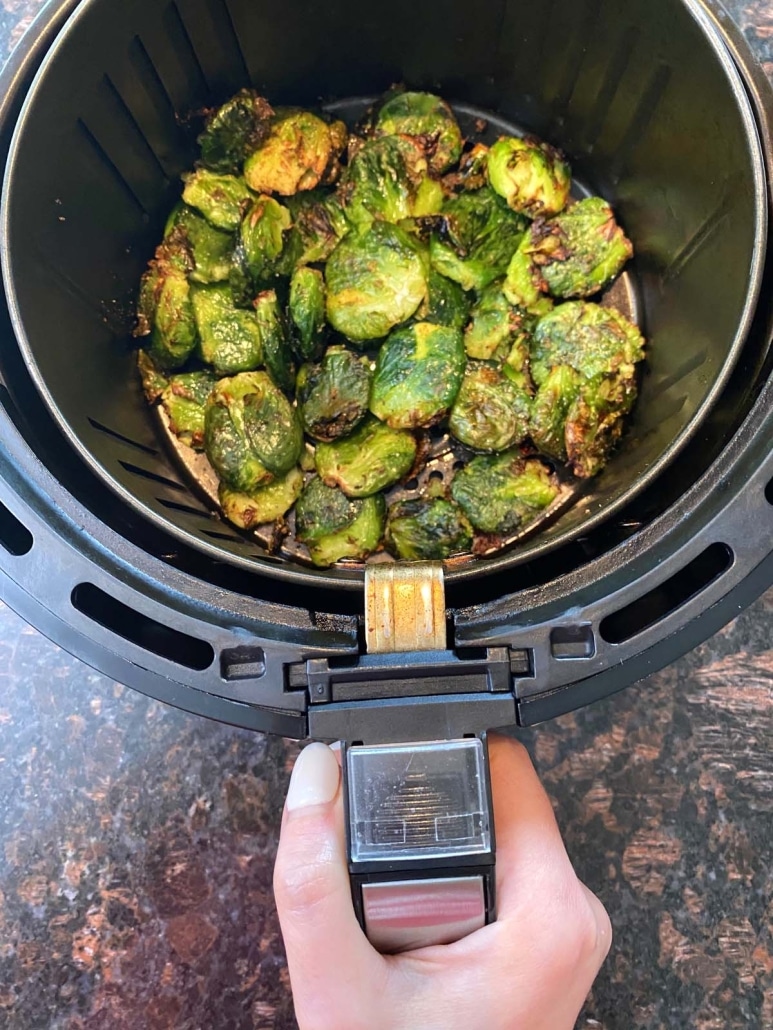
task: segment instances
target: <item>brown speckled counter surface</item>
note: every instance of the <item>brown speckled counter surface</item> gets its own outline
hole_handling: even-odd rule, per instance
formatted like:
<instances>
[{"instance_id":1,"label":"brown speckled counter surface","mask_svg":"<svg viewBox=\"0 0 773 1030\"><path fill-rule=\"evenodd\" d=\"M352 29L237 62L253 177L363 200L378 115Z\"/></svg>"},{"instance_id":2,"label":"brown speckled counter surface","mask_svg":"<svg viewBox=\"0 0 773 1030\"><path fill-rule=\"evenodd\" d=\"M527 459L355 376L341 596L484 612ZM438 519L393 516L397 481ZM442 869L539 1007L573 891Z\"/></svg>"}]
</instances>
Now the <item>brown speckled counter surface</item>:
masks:
<instances>
[{"instance_id":1,"label":"brown speckled counter surface","mask_svg":"<svg viewBox=\"0 0 773 1030\"><path fill-rule=\"evenodd\" d=\"M244 1030L295 1026L282 945L270 890L281 805L296 745L237 731L168 709L103 678L52 645L8 610L0 607L0 1027L23 1030ZM616 944L578 1026L606 1030L773 1028L773 651L770 646L773 592L712 640L667 670L604 704L536 730L526 737L550 792L578 872L604 900L615 924ZM773 76L773 3L731 1L727 5ZM38 0L0 0L0 55L6 54L40 4Z\"/></svg>"}]
</instances>

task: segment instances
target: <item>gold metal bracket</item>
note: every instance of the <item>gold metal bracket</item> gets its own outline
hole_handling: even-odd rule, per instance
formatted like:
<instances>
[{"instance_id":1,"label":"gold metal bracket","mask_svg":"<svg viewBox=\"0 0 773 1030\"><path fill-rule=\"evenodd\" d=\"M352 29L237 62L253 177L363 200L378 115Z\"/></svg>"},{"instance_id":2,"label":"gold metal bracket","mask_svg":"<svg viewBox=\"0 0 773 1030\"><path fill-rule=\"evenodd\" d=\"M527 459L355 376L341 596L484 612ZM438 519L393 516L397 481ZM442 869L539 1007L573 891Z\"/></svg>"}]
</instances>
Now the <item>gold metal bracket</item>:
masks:
<instances>
[{"instance_id":1,"label":"gold metal bracket","mask_svg":"<svg viewBox=\"0 0 773 1030\"><path fill-rule=\"evenodd\" d=\"M447 635L443 563L397 563L367 565L365 580L365 627L368 652L379 654L414 651L446 650Z\"/></svg>"}]
</instances>

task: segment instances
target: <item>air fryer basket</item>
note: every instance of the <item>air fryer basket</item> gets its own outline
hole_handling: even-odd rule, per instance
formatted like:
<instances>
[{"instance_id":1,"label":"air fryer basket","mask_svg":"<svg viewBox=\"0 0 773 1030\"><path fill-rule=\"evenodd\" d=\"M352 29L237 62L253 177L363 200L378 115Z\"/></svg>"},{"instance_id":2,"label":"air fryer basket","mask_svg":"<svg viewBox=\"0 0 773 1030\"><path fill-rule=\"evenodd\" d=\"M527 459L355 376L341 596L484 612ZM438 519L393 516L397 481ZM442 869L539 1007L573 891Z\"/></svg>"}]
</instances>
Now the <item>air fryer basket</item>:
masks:
<instances>
[{"instance_id":1,"label":"air fryer basket","mask_svg":"<svg viewBox=\"0 0 773 1030\"><path fill-rule=\"evenodd\" d=\"M7 284L21 344L33 376L62 430L87 461L113 484L122 499L193 543L269 574L295 575L225 524L214 522L202 499L188 492L142 398L133 364L130 315L140 276L181 187L178 175L192 163L192 134L180 125L186 114L252 83L277 103L335 102L342 114L363 109L354 98L380 92L395 81L438 90L470 111L493 112L495 130L508 122L542 135L567 150L579 179L612 200L637 249L638 312L650 341L648 367L632 426L613 462L581 502L545 533L492 563L501 567L525 563L606 518L652 482L694 433L725 384L748 331L757 296L766 240L765 172L750 108L728 55L706 31L697 7L669 0L628 4L623 15L613 3L486 4L480 12L461 4L424 4L418 25L408 8L369 14L351 0L327 6L183 0L115 5L85 0L51 54L31 94L15 140L6 187ZM336 570L315 577L334 587L360 587L362 573ZM448 579L487 570L487 561L446 571Z\"/></svg>"},{"instance_id":2,"label":"air fryer basket","mask_svg":"<svg viewBox=\"0 0 773 1030\"><path fill-rule=\"evenodd\" d=\"M497 0L475 8L449 0L379 9L347 1L323 7L303 0L274 4L245 0L126 0L51 0L0 82L0 162L6 165L1 246L9 317L0 309L0 559L3 598L48 635L110 676L171 704L240 725L296 736L366 740L475 732L497 725L536 722L613 692L676 657L718 628L773 580L773 396L769 360L773 282L766 236L772 97L744 45L707 0L555 0L549 5ZM168 459L137 390L128 331L138 280L192 157L190 134L176 117L251 82L277 102L325 103L372 95L397 80L428 88L564 145L582 182L613 200L636 244L637 303L653 345L637 416L622 450L584 502L540 538L513 554L448 573L449 651L433 671L408 655L387 684L361 654L362 578L277 565L199 504Z\"/></svg>"}]
</instances>

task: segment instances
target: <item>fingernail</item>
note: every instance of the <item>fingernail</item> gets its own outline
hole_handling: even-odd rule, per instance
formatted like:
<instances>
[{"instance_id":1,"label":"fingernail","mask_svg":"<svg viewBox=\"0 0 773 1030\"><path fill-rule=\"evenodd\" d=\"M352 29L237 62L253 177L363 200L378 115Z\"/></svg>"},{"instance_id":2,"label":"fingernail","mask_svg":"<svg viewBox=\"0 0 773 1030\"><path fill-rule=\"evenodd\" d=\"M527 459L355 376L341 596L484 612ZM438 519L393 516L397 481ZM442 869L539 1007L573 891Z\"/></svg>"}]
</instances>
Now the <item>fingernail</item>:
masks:
<instances>
[{"instance_id":1,"label":"fingernail","mask_svg":"<svg viewBox=\"0 0 773 1030\"><path fill-rule=\"evenodd\" d=\"M340 769L335 755L328 746L320 743L312 743L303 750L296 761L292 774L286 802L286 806L289 812L332 803L339 789Z\"/></svg>"}]
</instances>

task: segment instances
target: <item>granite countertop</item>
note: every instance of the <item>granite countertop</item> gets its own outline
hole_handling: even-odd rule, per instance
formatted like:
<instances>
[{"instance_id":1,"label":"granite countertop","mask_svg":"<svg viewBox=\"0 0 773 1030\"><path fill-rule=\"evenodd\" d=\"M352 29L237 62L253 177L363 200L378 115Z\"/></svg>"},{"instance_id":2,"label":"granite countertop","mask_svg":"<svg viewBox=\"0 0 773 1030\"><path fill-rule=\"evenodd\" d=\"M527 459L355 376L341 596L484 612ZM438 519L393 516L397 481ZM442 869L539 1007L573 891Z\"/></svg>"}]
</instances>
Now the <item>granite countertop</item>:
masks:
<instances>
[{"instance_id":1,"label":"granite countertop","mask_svg":"<svg viewBox=\"0 0 773 1030\"><path fill-rule=\"evenodd\" d=\"M0 1026L22 1030L243 1030L295 1026L271 883L281 807L297 745L214 724L159 705L89 670L0 606ZM660 674L602 704L524 735L552 797L578 874L603 898L615 926L616 944L577 1026L605 1030L773 1028L773 890L771 886L773 806L773 591L717 636ZM727 5L773 77L773 2L732 0ZM0 60L41 5L40 0L0 0Z\"/></svg>"}]
</instances>

